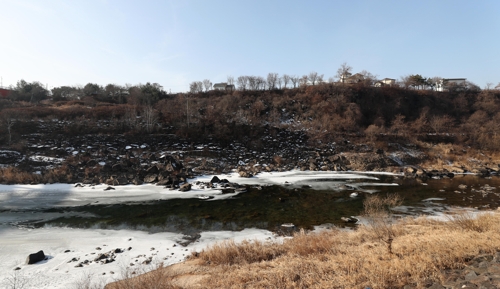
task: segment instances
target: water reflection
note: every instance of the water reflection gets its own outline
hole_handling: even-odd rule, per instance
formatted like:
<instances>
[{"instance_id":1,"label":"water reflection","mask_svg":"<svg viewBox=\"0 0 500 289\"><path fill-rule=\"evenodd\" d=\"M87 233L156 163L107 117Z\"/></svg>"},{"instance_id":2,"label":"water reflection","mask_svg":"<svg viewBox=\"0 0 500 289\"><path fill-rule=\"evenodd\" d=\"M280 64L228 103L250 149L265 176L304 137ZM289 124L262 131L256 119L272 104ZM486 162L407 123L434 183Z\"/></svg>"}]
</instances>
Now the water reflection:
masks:
<instances>
[{"instance_id":1,"label":"water reflection","mask_svg":"<svg viewBox=\"0 0 500 289\"><path fill-rule=\"evenodd\" d=\"M296 227L309 229L322 224L334 224L338 226L351 226L340 218L359 215L362 210L364 197L373 193L381 194L396 193L403 197L404 205L396 209L401 214L435 214L453 206L461 206L482 209L496 209L500 203L500 178L494 177L487 179L468 175L436 180L405 179L392 175L379 175L343 174L340 179L306 174L304 178L300 178L296 175L274 181L275 185L261 185L272 183L264 181L257 186L256 180L248 180L254 185L246 185L247 192L232 195L227 198L218 200L193 198L189 199L175 199L107 204L92 204L70 207L55 207L47 209L0 212L0 218L15 219L24 225L39 226L67 226L83 228L100 228L115 229L130 228L152 232L168 231L194 235L202 231L239 230L246 228L258 228L278 231L282 223L293 223Z\"/></svg>"}]
</instances>

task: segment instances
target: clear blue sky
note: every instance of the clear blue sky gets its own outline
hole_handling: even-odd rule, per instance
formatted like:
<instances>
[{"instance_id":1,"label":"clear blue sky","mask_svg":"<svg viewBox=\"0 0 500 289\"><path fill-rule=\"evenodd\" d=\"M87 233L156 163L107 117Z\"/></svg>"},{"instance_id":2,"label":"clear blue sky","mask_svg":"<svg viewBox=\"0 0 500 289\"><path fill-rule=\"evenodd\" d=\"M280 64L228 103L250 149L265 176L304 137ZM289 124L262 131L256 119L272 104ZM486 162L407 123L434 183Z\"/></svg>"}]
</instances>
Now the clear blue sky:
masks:
<instances>
[{"instance_id":1,"label":"clear blue sky","mask_svg":"<svg viewBox=\"0 0 500 289\"><path fill-rule=\"evenodd\" d=\"M248 0L187 0L139 1L117 0L0 0L0 72L4 86L15 84L18 80L39 81L51 87L65 85L84 85L89 82L105 85L109 83L118 84L156 82L173 92L187 91L190 81L209 79L214 83L226 81L227 76L253 75L266 77L269 72L302 76L314 71L324 75L326 79L335 75L338 68L344 61L353 67L353 72L366 70L382 78L398 78L410 74L420 74L426 77L440 76L445 78L464 77L482 87L490 82L495 85L500 82L500 0L464 1L459 0L409 1L384 1L364 0L342 1Z\"/></svg>"}]
</instances>

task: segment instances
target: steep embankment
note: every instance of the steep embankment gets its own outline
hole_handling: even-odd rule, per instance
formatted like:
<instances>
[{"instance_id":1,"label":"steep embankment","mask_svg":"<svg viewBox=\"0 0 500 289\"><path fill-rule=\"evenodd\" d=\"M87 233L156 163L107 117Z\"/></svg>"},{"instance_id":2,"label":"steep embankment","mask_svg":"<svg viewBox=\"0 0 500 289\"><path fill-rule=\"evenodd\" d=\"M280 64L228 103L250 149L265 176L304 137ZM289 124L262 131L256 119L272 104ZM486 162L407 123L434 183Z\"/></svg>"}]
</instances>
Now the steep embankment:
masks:
<instances>
[{"instance_id":1,"label":"steep embankment","mask_svg":"<svg viewBox=\"0 0 500 289\"><path fill-rule=\"evenodd\" d=\"M295 169L333 171L357 170L392 171L405 172L410 176L435 177L467 172L485 175L498 172L500 161L497 145L500 141L500 92L469 90L441 92L327 84L293 89L262 91L209 92L190 95L187 108L185 94L170 95L150 106L138 106L100 102L101 98L86 97L83 101L48 102L42 105L10 101L2 101L0 114L4 120L0 137L4 147L0 154L0 163L3 167L0 183L71 182L121 184L163 181L169 179L173 184L196 174L228 172L235 169L247 176L263 171L278 171Z\"/></svg>"}]
</instances>

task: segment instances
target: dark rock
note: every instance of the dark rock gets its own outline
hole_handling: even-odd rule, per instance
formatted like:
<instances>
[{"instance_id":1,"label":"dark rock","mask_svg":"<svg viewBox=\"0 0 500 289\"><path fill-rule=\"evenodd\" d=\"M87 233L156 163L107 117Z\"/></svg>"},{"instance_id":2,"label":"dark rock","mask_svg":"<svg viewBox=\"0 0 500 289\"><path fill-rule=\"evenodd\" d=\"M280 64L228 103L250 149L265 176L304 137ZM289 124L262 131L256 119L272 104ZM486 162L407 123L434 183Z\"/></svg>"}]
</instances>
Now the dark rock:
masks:
<instances>
[{"instance_id":1,"label":"dark rock","mask_svg":"<svg viewBox=\"0 0 500 289\"><path fill-rule=\"evenodd\" d=\"M217 176L213 176L210 182L210 183L214 184L212 183L220 183L221 181Z\"/></svg>"},{"instance_id":2,"label":"dark rock","mask_svg":"<svg viewBox=\"0 0 500 289\"><path fill-rule=\"evenodd\" d=\"M22 269L19 267L17 267L13 270L17 270L15 271L20 270Z\"/></svg>"},{"instance_id":3,"label":"dark rock","mask_svg":"<svg viewBox=\"0 0 500 289\"><path fill-rule=\"evenodd\" d=\"M43 251L41 249L39 252L31 254L27 257L26 264L34 264L41 261L45 259L45 255Z\"/></svg>"},{"instance_id":4,"label":"dark rock","mask_svg":"<svg viewBox=\"0 0 500 289\"><path fill-rule=\"evenodd\" d=\"M103 190L105 191L114 190L116 189L110 186L108 186L108 187Z\"/></svg>"},{"instance_id":5,"label":"dark rock","mask_svg":"<svg viewBox=\"0 0 500 289\"><path fill-rule=\"evenodd\" d=\"M157 166L155 165L150 167L146 170L147 174L158 174L159 170Z\"/></svg>"},{"instance_id":6,"label":"dark rock","mask_svg":"<svg viewBox=\"0 0 500 289\"><path fill-rule=\"evenodd\" d=\"M107 254L99 254L98 257L95 258L94 261L97 262L101 260L103 260L109 257L109 255Z\"/></svg>"}]
</instances>

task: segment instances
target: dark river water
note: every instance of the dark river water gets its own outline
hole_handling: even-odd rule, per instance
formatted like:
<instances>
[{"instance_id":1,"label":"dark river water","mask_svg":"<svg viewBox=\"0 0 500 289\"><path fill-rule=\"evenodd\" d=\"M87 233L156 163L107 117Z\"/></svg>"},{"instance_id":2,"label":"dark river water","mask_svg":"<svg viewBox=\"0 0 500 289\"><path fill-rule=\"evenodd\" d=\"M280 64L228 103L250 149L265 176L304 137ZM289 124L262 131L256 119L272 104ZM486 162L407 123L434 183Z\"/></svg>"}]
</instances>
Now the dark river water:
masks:
<instances>
[{"instance_id":1,"label":"dark river water","mask_svg":"<svg viewBox=\"0 0 500 289\"><path fill-rule=\"evenodd\" d=\"M385 194L399 194L404 200L403 206L397 209L398 213L415 215L424 214L433 214L444 211L454 206L476 208L481 210L496 209L500 203L500 177L483 178L470 175L459 176L453 178L420 180L416 179L406 179L395 176L378 176L379 181L367 183L358 179L344 180L334 189L313 189L304 182L300 186L274 185L246 185L247 191L223 200L181 199L159 200L143 202L133 202L103 205L96 204L71 207L57 207L45 209L40 213L50 213L52 218L30 221L23 224L36 227L45 226L68 226L82 228L105 228L110 229L129 228L157 232L161 231L178 232L191 235L201 231L226 230L240 230L246 228L258 228L279 231L284 223L292 223L297 228L312 229L315 225L332 224L338 226L353 226L342 221L342 217L362 215L363 201L368 193ZM309 180L310 185L316 182L328 182L327 179ZM55 213L61 213L60 217L53 217ZM394 184L384 186L378 184Z\"/></svg>"}]
</instances>

